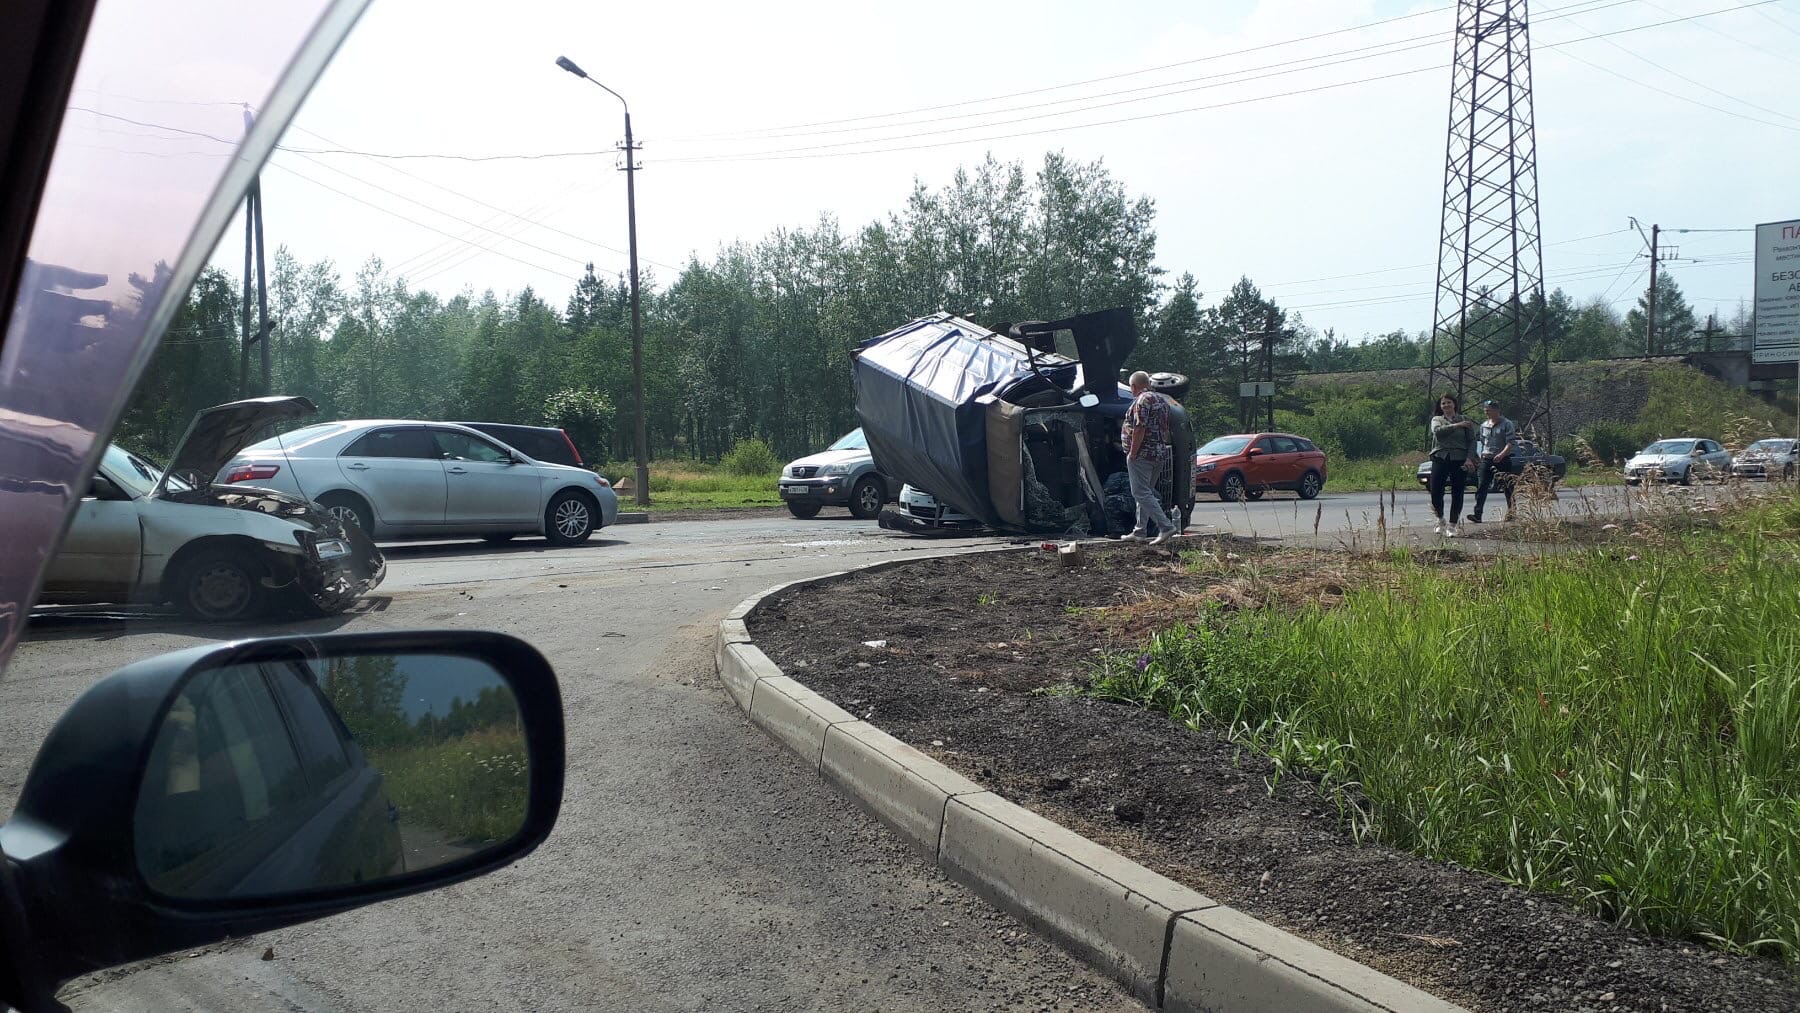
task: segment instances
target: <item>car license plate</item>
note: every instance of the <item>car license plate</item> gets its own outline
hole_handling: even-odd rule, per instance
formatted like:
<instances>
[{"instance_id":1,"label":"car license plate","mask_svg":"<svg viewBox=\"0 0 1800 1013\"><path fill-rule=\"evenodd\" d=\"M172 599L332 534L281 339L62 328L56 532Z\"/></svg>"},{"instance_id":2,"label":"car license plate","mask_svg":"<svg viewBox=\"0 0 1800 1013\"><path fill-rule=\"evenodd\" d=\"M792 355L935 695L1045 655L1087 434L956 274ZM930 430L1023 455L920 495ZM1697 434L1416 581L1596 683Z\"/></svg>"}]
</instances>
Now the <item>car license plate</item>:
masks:
<instances>
[{"instance_id":1,"label":"car license plate","mask_svg":"<svg viewBox=\"0 0 1800 1013\"><path fill-rule=\"evenodd\" d=\"M804 496L808 495L810 491L809 487L800 485L785 485L781 486L781 495L788 496Z\"/></svg>"}]
</instances>

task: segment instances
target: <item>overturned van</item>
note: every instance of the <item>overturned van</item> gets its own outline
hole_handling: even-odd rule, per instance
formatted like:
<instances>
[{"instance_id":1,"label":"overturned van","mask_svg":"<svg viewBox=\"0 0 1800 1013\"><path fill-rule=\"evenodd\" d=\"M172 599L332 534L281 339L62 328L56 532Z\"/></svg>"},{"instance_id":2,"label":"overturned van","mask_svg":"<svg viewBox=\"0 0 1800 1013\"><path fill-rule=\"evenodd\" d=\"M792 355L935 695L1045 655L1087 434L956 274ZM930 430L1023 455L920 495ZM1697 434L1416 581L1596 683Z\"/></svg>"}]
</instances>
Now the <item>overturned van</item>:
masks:
<instances>
[{"instance_id":1,"label":"overturned van","mask_svg":"<svg viewBox=\"0 0 1800 1013\"><path fill-rule=\"evenodd\" d=\"M1027 321L991 330L944 312L921 318L864 343L855 353L853 369L857 410L871 451L881 472L929 493L945 505L998 529L1070 536L1124 534L1134 524L1120 427L1132 396L1119 381L1120 366L1138 343L1131 312L1119 307L1055 321ZM1185 529L1193 506L1193 441L1187 418L1177 399L1170 407L1173 453L1158 483L1162 501ZM1179 399L1181 388L1163 389Z\"/></svg>"}]
</instances>

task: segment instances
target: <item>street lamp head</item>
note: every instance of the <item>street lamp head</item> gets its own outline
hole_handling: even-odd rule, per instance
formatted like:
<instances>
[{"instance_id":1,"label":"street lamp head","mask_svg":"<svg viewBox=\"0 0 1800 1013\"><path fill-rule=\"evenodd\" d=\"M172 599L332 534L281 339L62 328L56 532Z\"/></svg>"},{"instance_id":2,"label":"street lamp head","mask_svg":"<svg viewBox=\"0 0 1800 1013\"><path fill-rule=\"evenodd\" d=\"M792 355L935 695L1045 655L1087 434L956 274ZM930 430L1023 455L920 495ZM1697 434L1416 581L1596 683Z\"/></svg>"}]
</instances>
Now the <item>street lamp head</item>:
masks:
<instances>
[{"instance_id":1,"label":"street lamp head","mask_svg":"<svg viewBox=\"0 0 1800 1013\"><path fill-rule=\"evenodd\" d=\"M568 72L576 76L584 79L588 77L587 73L570 59L565 56L559 56L556 60L556 65Z\"/></svg>"}]
</instances>

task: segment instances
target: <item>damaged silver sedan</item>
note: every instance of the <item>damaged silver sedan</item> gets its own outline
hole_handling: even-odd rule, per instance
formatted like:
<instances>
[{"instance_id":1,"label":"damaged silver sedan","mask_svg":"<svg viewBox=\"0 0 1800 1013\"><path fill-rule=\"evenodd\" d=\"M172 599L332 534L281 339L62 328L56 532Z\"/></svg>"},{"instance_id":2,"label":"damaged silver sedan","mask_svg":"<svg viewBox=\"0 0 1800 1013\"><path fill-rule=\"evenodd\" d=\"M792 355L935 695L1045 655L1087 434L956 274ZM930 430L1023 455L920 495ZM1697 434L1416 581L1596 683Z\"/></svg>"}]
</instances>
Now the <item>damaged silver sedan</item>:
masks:
<instances>
[{"instance_id":1,"label":"damaged silver sedan","mask_svg":"<svg viewBox=\"0 0 1800 1013\"><path fill-rule=\"evenodd\" d=\"M315 407L302 397L266 397L222 405L199 412L164 470L118 445L109 445L57 556L50 563L40 604L170 603L190 618L205 621L239 620L278 610L318 616L339 613L383 580L386 562L374 542L309 501L269 490L213 484L212 475L272 422L313 414Z\"/></svg>"}]
</instances>

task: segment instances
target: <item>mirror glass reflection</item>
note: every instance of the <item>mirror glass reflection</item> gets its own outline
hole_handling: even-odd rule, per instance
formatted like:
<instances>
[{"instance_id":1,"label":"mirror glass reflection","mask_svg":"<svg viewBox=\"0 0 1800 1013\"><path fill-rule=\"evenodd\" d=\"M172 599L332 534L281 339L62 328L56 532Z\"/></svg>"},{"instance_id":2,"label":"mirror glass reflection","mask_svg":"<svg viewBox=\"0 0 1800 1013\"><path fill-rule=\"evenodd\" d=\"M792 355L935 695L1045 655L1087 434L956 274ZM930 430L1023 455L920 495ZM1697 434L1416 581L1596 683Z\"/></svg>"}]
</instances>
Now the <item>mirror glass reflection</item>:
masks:
<instances>
[{"instance_id":1,"label":"mirror glass reflection","mask_svg":"<svg viewBox=\"0 0 1800 1013\"><path fill-rule=\"evenodd\" d=\"M135 852L143 879L159 894L186 899L234 899L292 893L366 882L439 866L499 846L517 834L524 825L529 791L529 757L515 697L505 678L484 660L450 655L406 654L264 661L209 670L190 679L171 706L154 742L134 815Z\"/></svg>"}]
</instances>

